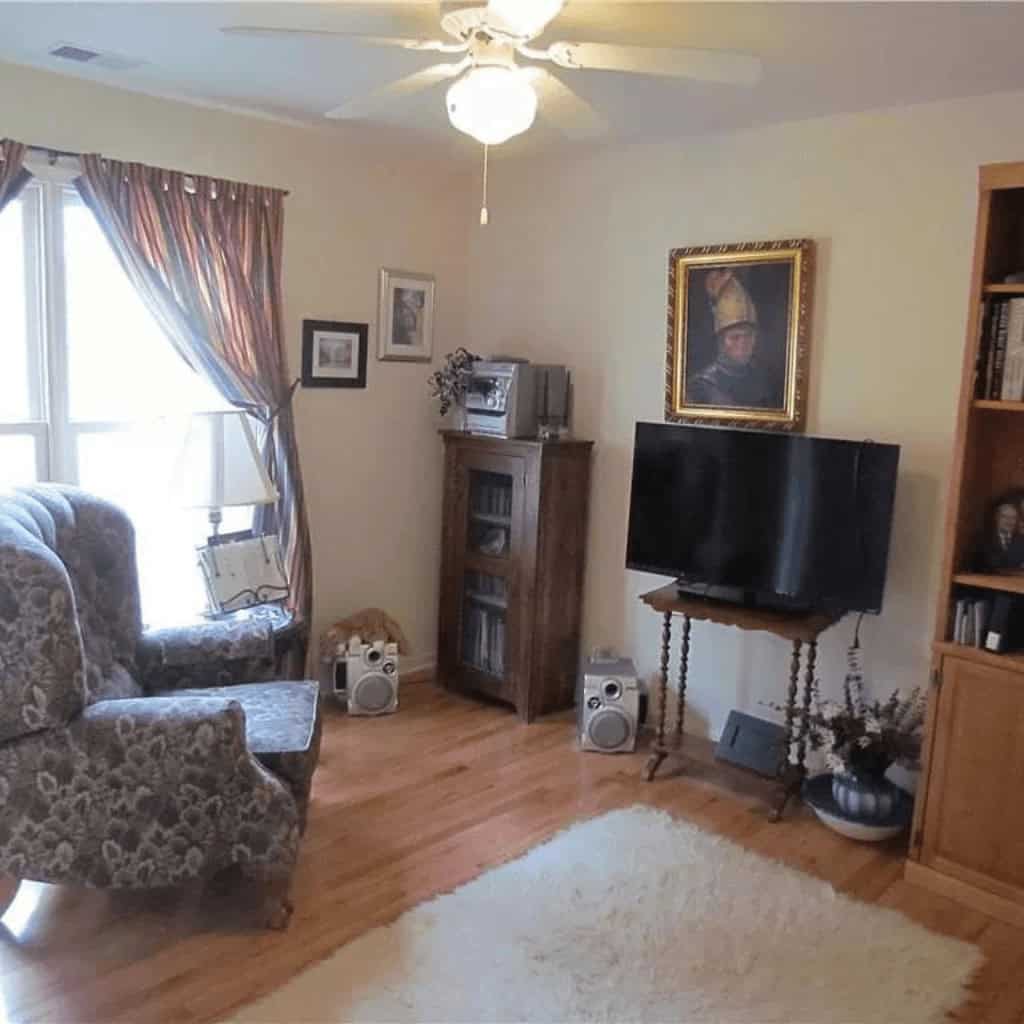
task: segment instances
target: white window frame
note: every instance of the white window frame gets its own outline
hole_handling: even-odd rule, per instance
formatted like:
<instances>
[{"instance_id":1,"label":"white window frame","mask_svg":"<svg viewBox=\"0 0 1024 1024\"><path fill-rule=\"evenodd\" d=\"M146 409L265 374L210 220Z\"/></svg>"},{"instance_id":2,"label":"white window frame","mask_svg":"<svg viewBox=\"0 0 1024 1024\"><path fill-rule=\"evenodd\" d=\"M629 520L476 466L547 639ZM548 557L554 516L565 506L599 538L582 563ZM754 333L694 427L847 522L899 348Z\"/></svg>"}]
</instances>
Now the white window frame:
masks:
<instances>
[{"instance_id":1,"label":"white window frame","mask_svg":"<svg viewBox=\"0 0 1024 1024\"><path fill-rule=\"evenodd\" d=\"M34 439L37 479L75 485L79 484L78 439L82 434L126 432L137 426L136 420L76 421L70 415L70 390L66 298L66 268L64 260L64 202L83 203L73 183L80 173L79 161L71 157L55 161L29 159L25 165L33 176L18 198L23 202L26 285L26 333L29 401L29 420L0 421L0 435L30 436Z\"/></svg>"}]
</instances>

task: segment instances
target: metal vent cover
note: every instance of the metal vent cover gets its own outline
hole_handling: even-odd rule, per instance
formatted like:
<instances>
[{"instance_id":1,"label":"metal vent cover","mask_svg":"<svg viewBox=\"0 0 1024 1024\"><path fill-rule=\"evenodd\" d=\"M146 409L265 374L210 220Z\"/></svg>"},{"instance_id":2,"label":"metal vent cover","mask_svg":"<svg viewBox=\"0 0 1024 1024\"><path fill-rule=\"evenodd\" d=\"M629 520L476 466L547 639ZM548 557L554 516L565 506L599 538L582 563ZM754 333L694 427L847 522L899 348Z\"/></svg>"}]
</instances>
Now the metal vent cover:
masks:
<instances>
[{"instance_id":1,"label":"metal vent cover","mask_svg":"<svg viewBox=\"0 0 1024 1024\"><path fill-rule=\"evenodd\" d=\"M64 43L57 45L49 51L49 55L62 59L80 63L88 63L93 61L100 56L99 52L69 44Z\"/></svg>"},{"instance_id":2,"label":"metal vent cover","mask_svg":"<svg viewBox=\"0 0 1024 1024\"><path fill-rule=\"evenodd\" d=\"M107 51L96 51L87 47L65 42L55 43L48 51L48 55L59 59L82 64L88 64L92 66L114 71L122 71L134 69L143 66L147 61Z\"/></svg>"}]
</instances>

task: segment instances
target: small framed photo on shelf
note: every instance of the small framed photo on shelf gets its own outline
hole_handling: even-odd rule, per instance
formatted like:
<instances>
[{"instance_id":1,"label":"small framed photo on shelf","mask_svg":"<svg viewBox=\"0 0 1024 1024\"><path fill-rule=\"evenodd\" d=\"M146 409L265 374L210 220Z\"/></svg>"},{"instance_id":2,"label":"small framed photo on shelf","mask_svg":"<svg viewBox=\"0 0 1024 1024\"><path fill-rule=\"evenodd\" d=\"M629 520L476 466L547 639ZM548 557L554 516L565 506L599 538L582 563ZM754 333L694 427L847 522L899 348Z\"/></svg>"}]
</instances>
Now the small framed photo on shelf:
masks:
<instances>
[{"instance_id":1,"label":"small framed photo on shelf","mask_svg":"<svg viewBox=\"0 0 1024 1024\"><path fill-rule=\"evenodd\" d=\"M378 327L378 359L383 360L428 362L432 357L435 284L434 276L384 268L380 273L380 285Z\"/></svg>"},{"instance_id":2,"label":"small framed photo on shelf","mask_svg":"<svg viewBox=\"0 0 1024 1024\"><path fill-rule=\"evenodd\" d=\"M303 320L302 381L304 387L332 387L365 388L367 381L368 324L312 320Z\"/></svg>"},{"instance_id":3,"label":"small framed photo on shelf","mask_svg":"<svg viewBox=\"0 0 1024 1024\"><path fill-rule=\"evenodd\" d=\"M979 571L1000 574L1024 574L1024 489L1015 489L1002 494L990 505L984 530L977 551L976 566Z\"/></svg>"}]
</instances>

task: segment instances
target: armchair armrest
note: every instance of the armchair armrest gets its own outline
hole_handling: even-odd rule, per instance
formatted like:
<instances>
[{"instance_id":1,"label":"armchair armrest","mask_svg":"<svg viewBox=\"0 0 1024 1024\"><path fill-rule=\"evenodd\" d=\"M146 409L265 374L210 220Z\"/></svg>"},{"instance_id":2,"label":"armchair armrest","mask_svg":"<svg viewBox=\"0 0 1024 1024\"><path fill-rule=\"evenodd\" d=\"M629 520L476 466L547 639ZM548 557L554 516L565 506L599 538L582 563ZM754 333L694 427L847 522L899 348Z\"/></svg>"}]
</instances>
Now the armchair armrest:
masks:
<instances>
[{"instance_id":1,"label":"armchair armrest","mask_svg":"<svg viewBox=\"0 0 1024 1024\"><path fill-rule=\"evenodd\" d=\"M189 878L207 875L234 861L289 872L296 856L299 835L297 806L288 788L255 760L245 745L245 715L238 703L218 698L180 698L170 697L103 701L90 706L66 729L44 731L0 747L0 796L5 796L5 829L0 830L0 872L45 881L133 888L177 884Z\"/></svg>"},{"instance_id":2,"label":"armchair armrest","mask_svg":"<svg viewBox=\"0 0 1024 1024\"><path fill-rule=\"evenodd\" d=\"M273 626L267 619L254 618L236 619L216 620L186 626L147 630L140 639L138 649L139 680L147 691L226 685L254 680L261 664L272 664L274 652Z\"/></svg>"}]
</instances>

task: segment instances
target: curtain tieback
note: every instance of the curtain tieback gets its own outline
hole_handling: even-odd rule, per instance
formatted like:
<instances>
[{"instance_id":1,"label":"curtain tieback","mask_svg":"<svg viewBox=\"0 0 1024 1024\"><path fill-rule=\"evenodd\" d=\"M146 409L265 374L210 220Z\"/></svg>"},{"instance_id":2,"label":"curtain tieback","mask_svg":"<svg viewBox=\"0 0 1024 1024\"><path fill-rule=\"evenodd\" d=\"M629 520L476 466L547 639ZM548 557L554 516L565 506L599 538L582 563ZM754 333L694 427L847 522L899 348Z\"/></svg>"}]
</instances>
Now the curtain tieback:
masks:
<instances>
[{"instance_id":1,"label":"curtain tieback","mask_svg":"<svg viewBox=\"0 0 1024 1024\"><path fill-rule=\"evenodd\" d=\"M296 389L301 382L300 378L296 378L289 388L282 402L275 407L271 408L261 403L249 402L233 402L236 408L241 409L261 421L268 429L272 429L275 422L283 411L291 407Z\"/></svg>"},{"instance_id":2,"label":"curtain tieback","mask_svg":"<svg viewBox=\"0 0 1024 1024\"><path fill-rule=\"evenodd\" d=\"M273 423L285 409L291 408L296 390L301 382L300 378L296 378L290 386L284 399L271 413L268 421L268 425Z\"/></svg>"}]
</instances>

